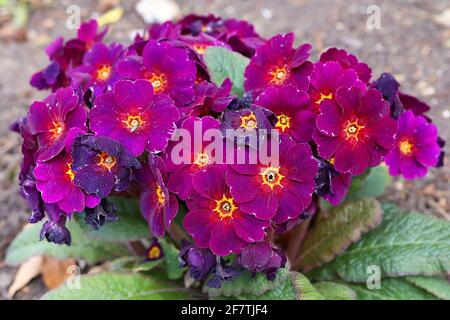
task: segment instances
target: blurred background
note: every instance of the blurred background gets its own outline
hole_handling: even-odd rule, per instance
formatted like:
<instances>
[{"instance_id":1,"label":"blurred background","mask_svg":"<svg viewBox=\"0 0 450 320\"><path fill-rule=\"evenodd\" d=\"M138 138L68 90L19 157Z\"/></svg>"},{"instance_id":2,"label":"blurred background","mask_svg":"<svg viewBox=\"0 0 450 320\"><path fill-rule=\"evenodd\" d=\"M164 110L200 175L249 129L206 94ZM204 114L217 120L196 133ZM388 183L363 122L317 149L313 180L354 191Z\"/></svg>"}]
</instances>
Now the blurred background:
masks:
<instances>
[{"instance_id":1,"label":"blurred background","mask_svg":"<svg viewBox=\"0 0 450 320\"><path fill-rule=\"evenodd\" d=\"M450 141L450 0L178 0L110 0L88 1L52 0L0 0L0 298L31 299L39 298L46 290L49 281L39 277L30 282L23 280L21 285L7 292L16 276L16 268L6 266L3 260L7 246L26 223L29 213L18 193L17 172L21 161L19 136L9 131L9 125L18 118L26 114L28 107L32 101L43 98L47 93L34 90L28 84L31 75L49 64L43 49L57 36L74 37L77 31L66 28L66 20L79 7L82 21L96 17L110 28L105 41L120 41L125 44L130 43L134 33L144 28L147 23L176 18L189 13L207 14L211 13L228 18L245 19L254 24L258 32L265 37L292 31L297 35L297 43L308 42L314 46L313 59L317 59L321 51L332 46L345 49L357 56L372 67L375 80L384 71L392 72L401 83L403 92L418 96L433 107L429 115L439 128L441 137ZM418 181L405 181L396 179L384 197L394 201L404 208L420 211L450 220L450 167L447 155L445 168L431 170L425 179Z\"/></svg>"}]
</instances>

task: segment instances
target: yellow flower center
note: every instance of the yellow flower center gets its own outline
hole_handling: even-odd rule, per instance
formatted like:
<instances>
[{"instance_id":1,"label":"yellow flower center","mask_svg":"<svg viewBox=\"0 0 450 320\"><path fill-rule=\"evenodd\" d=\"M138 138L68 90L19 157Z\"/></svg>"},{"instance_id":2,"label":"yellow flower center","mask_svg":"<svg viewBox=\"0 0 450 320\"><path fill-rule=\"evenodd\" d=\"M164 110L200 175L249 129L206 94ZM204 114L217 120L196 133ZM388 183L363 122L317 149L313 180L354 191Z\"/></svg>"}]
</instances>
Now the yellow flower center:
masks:
<instances>
[{"instance_id":1,"label":"yellow flower center","mask_svg":"<svg viewBox=\"0 0 450 320\"><path fill-rule=\"evenodd\" d=\"M278 121L277 122L275 126L277 128L281 129L282 133L283 132L287 129L290 128L290 119L292 118L284 114L281 114L277 116Z\"/></svg>"},{"instance_id":2,"label":"yellow flower center","mask_svg":"<svg viewBox=\"0 0 450 320\"><path fill-rule=\"evenodd\" d=\"M149 80L153 86L154 92L160 92L164 90L166 88L167 84L167 80L165 75L161 73L159 74L153 73L149 78Z\"/></svg>"},{"instance_id":3,"label":"yellow flower center","mask_svg":"<svg viewBox=\"0 0 450 320\"><path fill-rule=\"evenodd\" d=\"M159 205L164 205L166 201L166 197L160 185L158 184L155 191Z\"/></svg>"},{"instance_id":4,"label":"yellow flower center","mask_svg":"<svg viewBox=\"0 0 450 320\"><path fill-rule=\"evenodd\" d=\"M110 170L115 166L116 162L116 158L107 154L103 152L99 154L98 165Z\"/></svg>"},{"instance_id":5,"label":"yellow flower center","mask_svg":"<svg viewBox=\"0 0 450 320\"><path fill-rule=\"evenodd\" d=\"M49 130L52 134L52 139L55 140L57 139L63 134L64 130L64 123L59 121L52 121L53 128L52 128Z\"/></svg>"},{"instance_id":6,"label":"yellow flower center","mask_svg":"<svg viewBox=\"0 0 450 320\"><path fill-rule=\"evenodd\" d=\"M161 255L161 250L158 246L154 245L156 246L151 247L149 251L148 249L148 253L147 255L149 259L158 259Z\"/></svg>"},{"instance_id":7,"label":"yellow flower center","mask_svg":"<svg viewBox=\"0 0 450 320\"><path fill-rule=\"evenodd\" d=\"M107 80L110 76L111 71L111 67L107 65L102 65L97 71L97 79L103 81Z\"/></svg>"},{"instance_id":8,"label":"yellow flower center","mask_svg":"<svg viewBox=\"0 0 450 320\"><path fill-rule=\"evenodd\" d=\"M262 179L262 185L268 185L271 189L272 190L277 186L283 187L281 183L281 182L284 177L284 176L279 173L280 168L272 167L267 167L266 169L259 173L261 175Z\"/></svg>"},{"instance_id":9,"label":"yellow flower center","mask_svg":"<svg viewBox=\"0 0 450 320\"><path fill-rule=\"evenodd\" d=\"M319 104L324 100L329 99L333 99L333 94L331 93L327 95L326 95L322 93L320 93L320 98L314 103Z\"/></svg>"},{"instance_id":10,"label":"yellow flower center","mask_svg":"<svg viewBox=\"0 0 450 320\"><path fill-rule=\"evenodd\" d=\"M234 200L231 196L229 199L226 195L223 195L222 199L218 200L215 200L216 204L216 206L213 211L217 213L221 220L225 218L232 218L234 212L237 208L238 207L234 204Z\"/></svg>"},{"instance_id":11,"label":"yellow flower center","mask_svg":"<svg viewBox=\"0 0 450 320\"><path fill-rule=\"evenodd\" d=\"M195 50L197 54L202 55L204 55L205 51L206 51L207 47L206 45L199 44L195 44L194 46L193 44L193 49Z\"/></svg>"},{"instance_id":12,"label":"yellow flower center","mask_svg":"<svg viewBox=\"0 0 450 320\"><path fill-rule=\"evenodd\" d=\"M400 140L399 147L400 151L403 155L408 156L412 154L412 150L413 146L408 140L402 140L401 142Z\"/></svg>"},{"instance_id":13,"label":"yellow flower center","mask_svg":"<svg viewBox=\"0 0 450 320\"><path fill-rule=\"evenodd\" d=\"M71 163L67 163L67 168L69 169L65 172L68 177L69 175L70 180L73 181L75 176L75 174L72 170L71 167Z\"/></svg>"},{"instance_id":14,"label":"yellow flower center","mask_svg":"<svg viewBox=\"0 0 450 320\"><path fill-rule=\"evenodd\" d=\"M286 67L282 66L283 67L276 67L273 71L269 72L271 78L270 82L273 84L279 85L283 84L287 77L288 73Z\"/></svg>"},{"instance_id":15,"label":"yellow flower center","mask_svg":"<svg viewBox=\"0 0 450 320\"><path fill-rule=\"evenodd\" d=\"M137 131L144 123L140 115L132 116L134 115L128 115L126 120L124 120L122 121L130 131L132 133Z\"/></svg>"},{"instance_id":16,"label":"yellow flower center","mask_svg":"<svg viewBox=\"0 0 450 320\"><path fill-rule=\"evenodd\" d=\"M347 125L344 131L346 135L346 139L348 140L351 139L355 139L357 142L358 140L358 136L362 128L363 130L364 126L359 125L357 120L353 121L354 122L347 121Z\"/></svg>"},{"instance_id":17,"label":"yellow flower center","mask_svg":"<svg viewBox=\"0 0 450 320\"><path fill-rule=\"evenodd\" d=\"M197 153L196 158L195 156L194 164L195 164L200 167L202 167L206 166L209 162L209 157L207 153Z\"/></svg>"},{"instance_id":18,"label":"yellow flower center","mask_svg":"<svg viewBox=\"0 0 450 320\"><path fill-rule=\"evenodd\" d=\"M248 115L242 116L241 119L241 127L247 129L256 129L257 127L257 120L255 115L253 112Z\"/></svg>"}]
</instances>

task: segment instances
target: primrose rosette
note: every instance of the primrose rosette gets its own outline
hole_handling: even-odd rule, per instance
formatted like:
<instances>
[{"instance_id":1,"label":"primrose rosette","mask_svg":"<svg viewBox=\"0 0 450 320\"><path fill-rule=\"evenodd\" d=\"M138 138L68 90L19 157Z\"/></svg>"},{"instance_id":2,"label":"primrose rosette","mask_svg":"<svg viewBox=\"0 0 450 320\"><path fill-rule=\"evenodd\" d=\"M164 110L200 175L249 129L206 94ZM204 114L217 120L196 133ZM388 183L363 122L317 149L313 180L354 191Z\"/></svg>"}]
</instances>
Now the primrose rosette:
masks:
<instances>
[{"instance_id":1,"label":"primrose rosette","mask_svg":"<svg viewBox=\"0 0 450 320\"><path fill-rule=\"evenodd\" d=\"M49 65L33 75L30 84L39 90L51 90L45 100L32 102L27 114L12 126L23 139L19 179L21 195L29 203L31 228L26 229L11 243L6 261L18 265L35 254L86 261L87 268L101 263L104 274L83 276L83 289L73 293L64 285L44 295L49 299L125 298L118 292L107 292L108 283L123 286L150 299L185 299L193 296L250 299L450 299L450 286L444 275L450 273L450 222L417 213L406 213L393 204L378 200L393 175L408 179L420 178L444 163L444 143L427 112L430 108L426 103L399 90L400 85L389 72L374 80L370 66L344 50L331 47L314 62L310 54L312 47L290 33L263 39L247 21L207 16L189 15L178 21L151 25L130 44L107 43L95 20L81 24L76 39L57 39L48 46ZM376 292L370 289L367 271L372 265L379 269L373 285L382 284Z\"/></svg>"}]
</instances>

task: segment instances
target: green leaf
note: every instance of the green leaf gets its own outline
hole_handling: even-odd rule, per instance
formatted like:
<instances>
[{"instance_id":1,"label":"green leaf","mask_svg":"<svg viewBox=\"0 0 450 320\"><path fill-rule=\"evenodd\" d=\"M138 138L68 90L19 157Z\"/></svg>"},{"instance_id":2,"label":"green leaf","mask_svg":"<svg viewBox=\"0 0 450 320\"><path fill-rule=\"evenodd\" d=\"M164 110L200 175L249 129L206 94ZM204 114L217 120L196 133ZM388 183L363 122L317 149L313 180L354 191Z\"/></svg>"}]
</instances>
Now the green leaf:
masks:
<instances>
[{"instance_id":1,"label":"green leaf","mask_svg":"<svg viewBox=\"0 0 450 320\"><path fill-rule=\"evenodd\" d=\"M214 299L225 299L248 300L323 300L324 298L315 288L304 275L297 272L291 272L286 269L282 269L278 271L277 277L273 282L266 279L265 275L261 274L257 274L252 280L250 273L245 273L238 278L232 281L222 282L222 289L208 289L210 296ZM217 296L211 292L215 293L219 292L223 295Z\"/></svg>"},{"instance_id":2,"label":"green leaf","mask_svg":"<svg viewBox=\"0 0 450 320\"><path fill-rule=\"evenodd\" d=\"M76 222L72 220L67 222L67 228L71 231L72 244L69 246L50 243L45 240L39 241L39 233L43 222L32 225L28 228L24 229L13 241L7 251L6 262L13 265L17 265L36 255L44 255L62 259L71 258L82 259L91 264L106 260L110 260L130 253L128 251L124 245L94 241L87 238L86 237Z\"/></svg>"},{"instance_id":3,"label":"green leaf","mask_svg":"<svg viewBox=\"0 0 450 320\"><path fill-rule=\"evenodd\" d=\"M293 273L292 275L292 279L296 292L296 296L298 300L323 300L325 299L310 282L307 277L300 273Z\"/></svg>"},{"instance_id":4,"label":"green leaf","mask_svg":"<svg viewBox=\"0 0 450 320\"><path fill-rule=\"evenodd\" d=\"M442 277L436 277L414 276L405 277L405 280L421 288L439 298L445 300L450 300L450 282L446 279Z\"/></svg>"},{"instance_id":5,"label":"green leaf","mask_svg":"<svg viewBox=\"0 0 450 320\"><path fill-rule=\"evenodd\" d=\"M368 233L358 242L352 245L343 253L331 262L309 273L310 277L317 280L329 280L340 278L350 282L364 282L371 275L369 267L376 266L380 268L382 277L392 277L410 275L440 275L450 272L450 222L430 216L416 213L404 213L391 204L383 205L384 209L383 223Z\"/></svg>"},{"instance_id":6,"label":"green leaf","mask_svg":"<svg viewBox=\"0 0 450 320\"><path fill-rule=\"evenodd\" d=\"M348 194L347 199L351 199L355 200L364 198L369 197L377 197L383 194L386 188L391 182L391 176L389 175L387 167L384 165L380 165L369 169L368 173L362 175L357 177L353 178L351 186Z\"/></svg>"},{"instance_id":7,"label":"green leaf","mask_svg":"<svg viewBox=\"0 0 450 320\"><path fill-rule=\"evenodd\" d=\"M149 237L149 231L147 223L141 215L138 201L134 199L112 197L107 200L112 201L117 207L116 215L120 218L117 221L106 223L98 230L93 229L82 221L83 216L78 217L78 219L80 226L88 237L94 239L111 242L123 242L134 241Z\"/></svg>"},{"instance_id":8,"label":"green leaf","mask_svg":"<svg viewBox=\"0 0 450 320\"><path fill-rule=\"evenodd\" d=\"M144 275L136 273L101 273L97 274L81 276L78 287L75 278L72 282L68 282L62 286L45 294L41 299L48 300L148 300L183 299L189 299L188 290L180 286L176 283L171 281L160 281Z\"/></svg>"},{"instance_id":9,"label":"green leaf","mask_svg":"<svg viewBox=\"0 0 450 320\"><path fill-rule=\"evenodd\" d=\"M362 234L366 233L381 223L382 217L382 212L380 204L376 199L369 198L353 202L347 202L340 206L332 208L330 211L322 213L320 218L315 225L309 232L300 251L300 255L295 266L306 272L332 260L335 256L340 254L352 244L360 239Z\"/></svg>"},{"instance_id":10,"label":"green leaf","mask_svg":"<svg viewBox=\"0 0 450 320\"><path fill-rule=\"evenodd\" d=\"M327 300L356 300L356 293L351 289L347 286L339 283L329 282L320 282L313 285L319 293Z\"/></svg>"},{"instance_id":11,"label":"green leaf","mask_svg":"<svg viewBox=\"0 0 450 320\"><path fill-rule=\"evenodd\" d=\"M381 280L380 287L379 289L369 289L366 284L354 284L346 283L349 287L355 291L358 299L363 300L432 300L436 298L424 290L400 278L387 278Z\"/></svg>"},{"instance_id":12,"label":"green leaf","mask_svg":"<svg viewBox=\"0 0 450 320\"><path fill-rule=\"evenodd\" d=\"M219 86L220 86L227 77L233 82L233 88L232 92L242 96L244 92L243 84L244 82L244 71L249 62L248 58L236 52L234 52L223 47L211 46L205 51L204 59L206 64L212 81Z\"/></svg>"},{"instance_id":13,"label":"green leaf","mask_svg":"<svg viewBox=\"0 0 450 320\"><path fill-rule=\"evenodd\" d=\"M164 253L164 257L167 274L168 278L174 280L182 278L185 269L180 267L180 263L178 259L179 251L172 243L170 243L163 238L159 240L159 244L160 243Z\"/></svg>"},{"instance_id":14,"label":"green leaf","mask_svg":"<svg viewBox=\"0 0 450 320\"><path fill-rule=\"evenodd\" d=\"M290 290L290 293L286 293L286 296L295 299L295 293L293 290L292 283L290 280L290 273L285 267L277 272L277 276L274 281L268 281L265 275L266 274L258 273L254 278L251 273L247 271L242 272L238 277L230 281L223 281L221 288L217 289L204 286L203 291L211 297L221 296L230 297L236 297L239 299L252 299L274 290L278 290L278 292L285 292ZM285 281L289 281L291 285L286 287Z\"/></svg>"}]
</instances>

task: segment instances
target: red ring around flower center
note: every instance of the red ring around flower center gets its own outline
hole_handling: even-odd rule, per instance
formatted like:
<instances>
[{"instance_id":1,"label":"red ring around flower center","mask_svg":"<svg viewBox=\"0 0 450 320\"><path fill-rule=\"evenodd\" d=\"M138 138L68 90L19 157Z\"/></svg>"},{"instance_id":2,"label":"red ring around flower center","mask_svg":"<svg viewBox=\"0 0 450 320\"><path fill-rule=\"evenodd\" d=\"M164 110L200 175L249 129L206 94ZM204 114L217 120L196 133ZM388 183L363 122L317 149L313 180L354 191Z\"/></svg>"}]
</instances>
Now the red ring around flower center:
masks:
<instances>
[{"instance_id":1,"label":"red ring around flower center","mask_svg":"<svg viewBox=\"0 0 450 320\"><path fill-rule=\"evenodd\" d=\"M110 170L115 166L116 162L117 161L115 157L107 154L108 153L103 152L98 155L99 159L98 160L98 165L107 169Z\"/></svg>"},{"instance_id":2,"label":"red ring around flower center","mask_svg":"<svg viewBox=\"0 0 450 320\"><path fill-rule=\"evenodd\" d=\"M222 220L226 218L232 218L234 213L237 208L238 207L234 204L234 200L232 197L228 197L224 194L221 200L215 200L216 204L216 206L213 211L217 213L220 219Z\"/></svg>"},{"instance_id":3,"label":"red ring around flower center","mask_svg":"<svg viewBox=\"0 0 450 320\"><path fill-rule=\"evenodd\" d=\"M124 123L131 133L136 132L144 123L140 115L136 115L134 116L132 115L128 115L126 120L121 121Z\"/></svg>"}]
</instances>

